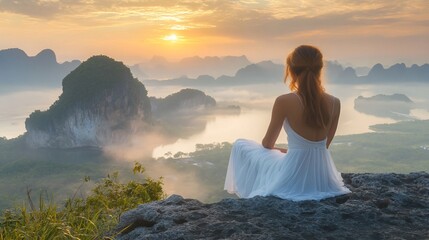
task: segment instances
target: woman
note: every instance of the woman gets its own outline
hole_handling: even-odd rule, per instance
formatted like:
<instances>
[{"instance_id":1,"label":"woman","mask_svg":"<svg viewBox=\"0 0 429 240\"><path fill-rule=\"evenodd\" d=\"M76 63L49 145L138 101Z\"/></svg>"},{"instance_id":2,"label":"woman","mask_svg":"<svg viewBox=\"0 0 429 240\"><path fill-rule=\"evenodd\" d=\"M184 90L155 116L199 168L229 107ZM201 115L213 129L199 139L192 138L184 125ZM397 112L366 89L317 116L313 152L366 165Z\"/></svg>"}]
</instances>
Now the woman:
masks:
<instances>
[{"instance_id":1,"label":"woman","mask_svg":"<svg viewBox=\"0 0 429 240\"><path fill-rule=\"evenodd\" d=\"M285 82L290 75L291 80L289 86L292 92L278 97L273 106L271 121L265 136L262 141L262 145L249 140L239 139L234 143L231 153L224 188L230 193L234 193L243 198L250 198L258 195L263 196L271 195L286 199L297 201L304 200L319 200L351 192L344 185L341 175L336 169L328 149L335 134L340 113L340 100L326 93L321 83L321 72L323 65L322 54L318 49L312 46L303 45L298 47L287 57ZM288 136L288 149L273 147L283 126Z\"/></svg>"}]
</instances>

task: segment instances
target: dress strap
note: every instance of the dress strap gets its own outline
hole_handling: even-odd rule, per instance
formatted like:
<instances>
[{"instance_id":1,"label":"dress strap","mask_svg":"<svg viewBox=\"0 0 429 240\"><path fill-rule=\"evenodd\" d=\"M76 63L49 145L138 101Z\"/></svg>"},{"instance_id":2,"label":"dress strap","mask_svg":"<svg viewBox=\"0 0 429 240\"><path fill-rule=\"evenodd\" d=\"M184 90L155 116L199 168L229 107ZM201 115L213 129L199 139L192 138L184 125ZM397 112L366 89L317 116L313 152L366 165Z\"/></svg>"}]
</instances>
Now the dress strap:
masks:
<instances>
[{"instance_id":1,"label":"dress strap","mask_svg":"<svg viewBox=\"0 0 429 240\"><path fill-rule=\"evenodd\" d=\"M304 108L304 105L301 99L301 98L298 93L295 92L291 92L294 94L298 97L299 101Z\"/></svg>"},{"instance_id":2,"label":"dress strap","mask_svg":"<svg viewBox=\"0 0 429 240\"><path fill-rule=\"evenodd\" d=\"M332 120L334 116L335 105L336 99L333 95L332 97L333 99L332 103L333 101L332 105L332 109L331 118Z\"/></svg>"}]
</instances>

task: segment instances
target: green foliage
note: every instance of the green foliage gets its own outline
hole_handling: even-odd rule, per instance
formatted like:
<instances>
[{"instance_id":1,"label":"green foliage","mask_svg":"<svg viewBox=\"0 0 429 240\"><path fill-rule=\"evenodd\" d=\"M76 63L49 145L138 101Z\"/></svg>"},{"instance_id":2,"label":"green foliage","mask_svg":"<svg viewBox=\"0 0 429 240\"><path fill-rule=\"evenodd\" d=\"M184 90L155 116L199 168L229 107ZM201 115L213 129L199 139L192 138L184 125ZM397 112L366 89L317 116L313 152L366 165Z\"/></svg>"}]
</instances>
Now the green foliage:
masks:
<instances>
[{"instance_id":1,"label":"green foliage","mask_svg":"<svg viewBox=\"0 0 429 240\"><path fill-rule=\"evenodd\" d=\"M426 130L429 126L429 120L418 120L416 121L404 121L393 124L379 124L370 126L370 129L379 132L401 133L408 134L427 134L427 132L422 130Z\"/></svg>"},{"instance_id":2,"label":"green foliage","mask_svg":"<svg viewBox=\"0 0 429 240\"><path fill-rule=\"evenodd\" d=\"M391 124L382 124L370 126L376 132L335 137L331 149L334 161L336 165L341 172L391 172L406 173L416 171L428 171L429 167L429 150L425 147L429 146L429 133L424 129L429 129L429 120L421 120L417 121L407 121Z\"/></svg>"},{"instance_id":3,"label":"green foliage","mask_svg":"<svg viewBox=\"0 0 429 240\"><path fill-rule=\"evenodd\" d=\"M73 103L77 101L82 102L88 101L91 98L98 93L109 89L113 89L116 85L124 82L129 82L134 80L129 68L125 66L122 62L118 62L106 56L99 55L101 56L93 56L83 63L63 79L63 94L59 99L65 103Z\"/></svg>"},{"instance_id":4,"label":"green foliage","mask_svg":"<svg viewBox=\"0 0 429 240\"><path fill-rule=\"evenodd\" d=\"M155 180L148 178L139 177L139 180L132 180L125 183L120 183L118 173L113 173L102 179L97 183L95 187L87 197L79 197L74 196L68 199L64 207L60 209L54 202L46 202L44 197L40 194L39 207L35 208L29 196L30 210L26 206L18 207L12 210L5 210L1 216L0 221L0 240L8 239L111 239L115 236L109 236L113 227L117 224L120 214L125 211L134 208L140 204L163 199L165 196L162 189L162 179ZM144 168L138 163L136 163L133 170L134 174L141 176L144 172ZM89 177L85 177L85 182L90 181Z\"/></svg>"},{"instance_id":5,"label":"green foliage","mask_svg":"<svg viewBox=\"0 0 429 240\"><path fill-rule=\"evenodd\" d=\"M12 207L20 203L26 198L25 191L26 187L29 187L35 191L45 191L55 194L55 202L58 203L70 196L81 183L82 176L90 176L95 181L84 185L82 191L88 191L97 180L105 177L108 172L119 171L122 177L132 175L129 170L131 165L116 161L106 155L99 149L90 148L68 149L31 149L26 146L24 137L17 138L8 140L0 144L0 210Z\"/></svg>"}]
</instances>

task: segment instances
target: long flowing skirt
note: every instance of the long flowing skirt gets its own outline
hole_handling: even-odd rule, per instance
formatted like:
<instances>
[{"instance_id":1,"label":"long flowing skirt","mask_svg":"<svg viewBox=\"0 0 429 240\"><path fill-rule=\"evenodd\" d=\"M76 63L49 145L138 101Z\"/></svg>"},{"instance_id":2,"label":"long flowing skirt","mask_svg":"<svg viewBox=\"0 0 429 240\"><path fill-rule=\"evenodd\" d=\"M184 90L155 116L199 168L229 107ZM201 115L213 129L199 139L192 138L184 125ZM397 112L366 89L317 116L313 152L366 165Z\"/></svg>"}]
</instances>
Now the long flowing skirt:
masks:
<instances>
[{"instance_id":1,"label":"long flowing skirt","mask_svg":"<svg viewBox=\"0 0 429 240\"><path fill-rule=\"evenodd\" d=\"M295 201L308 200L320 200L326 198L348 193L351 191L345 187L341 175L336 169L329 152L326 148L293 149L289 149L286 154L276 150L267 149L258 143L250 140L238 139L233 145L230 157L224 188L230 193L234 193L243 198L250 198L258 195L263 196L273 195L281 198Z\"/></svg>"}]
</instances>

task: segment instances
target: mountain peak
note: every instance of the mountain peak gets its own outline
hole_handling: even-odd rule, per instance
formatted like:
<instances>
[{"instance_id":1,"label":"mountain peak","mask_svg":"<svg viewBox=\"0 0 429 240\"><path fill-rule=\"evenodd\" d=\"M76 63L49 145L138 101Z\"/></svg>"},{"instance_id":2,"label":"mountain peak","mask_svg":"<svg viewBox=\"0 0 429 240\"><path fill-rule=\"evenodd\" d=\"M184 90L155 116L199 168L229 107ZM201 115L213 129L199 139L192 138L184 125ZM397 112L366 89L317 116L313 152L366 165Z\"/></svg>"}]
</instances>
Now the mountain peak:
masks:
<instances>
[{"instance_id":1,"label":"mountain peak","mask_svg":"<svg viewBox=\"0 0 429 240\"><path fill-rule=\"evenodd\" d=\"M35 56L35 58L41 60L45 62L52 62L57 63L56 56L56 55L53 50L49 49L45 49L43 50Z\"/></svg>"},{"instance_id":2,"label":"mountain peak","mask_svg":"<svg viewBox=\"0 0 429 240\"><path fill-rule=\"evenodd\" d=\"M73 147L92 146L101 147L108 144L122 142L128 139L128 132L138 131L132 124L150 120L151 110L149 99L144 85L132 76L130 69L121 62L103 55L98 55L90 58L81 64L63 79L63 91L58 100L46 111L36 111L30 114L25 123L27 131L26 136L26 142L31 147L75 148Z\"/></svg>"},{"instance_id":3,"label":"mountain peak","mask_svg":"<svg viewBox=\"0 0 429 240\"><path fill-rule=\"evenodd\" d=\"M370 70L368 74L368 77L377 77L381 74L382 74L385 69L384 68L382 64L378 63L374 65Z\"/></svg>"},{"instance_id":4,"label":"mountain peak","mask_svg":"<svg viewBox=\"0 0 429 240\"><path fill-rule=\"evenodd\" d=\"M381 63L379 63L375 64L372 68L372 69L376 69L378 70L381 69L379 70L384 69L383 65Z\"/></svg>"},{"instance_id":5,"label":"mountain peak","mask_svg":"<svg viewBox=\"0 0 429 240\"><path fill-rule=\"evenodd\" d=\"M22 50L18 48L12 48L8 49L0 50L0 60L3 59L8 60L19 59L23 59L28 58L28 55Z\"/></svg>"}]
</instances>

